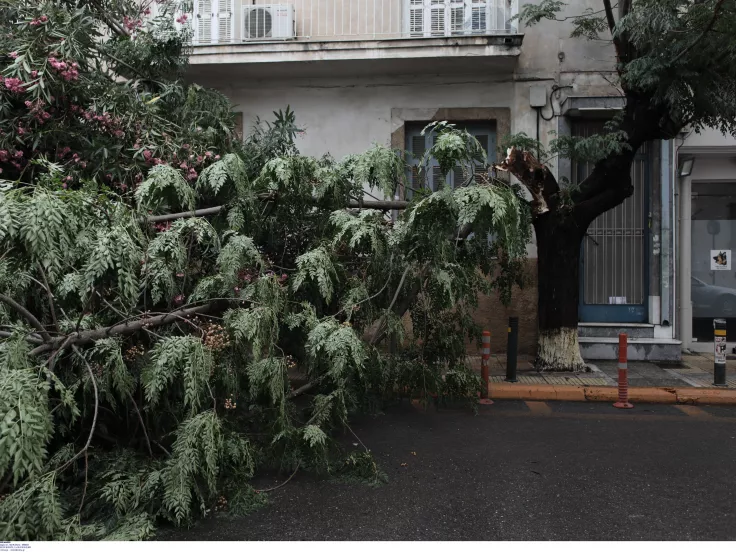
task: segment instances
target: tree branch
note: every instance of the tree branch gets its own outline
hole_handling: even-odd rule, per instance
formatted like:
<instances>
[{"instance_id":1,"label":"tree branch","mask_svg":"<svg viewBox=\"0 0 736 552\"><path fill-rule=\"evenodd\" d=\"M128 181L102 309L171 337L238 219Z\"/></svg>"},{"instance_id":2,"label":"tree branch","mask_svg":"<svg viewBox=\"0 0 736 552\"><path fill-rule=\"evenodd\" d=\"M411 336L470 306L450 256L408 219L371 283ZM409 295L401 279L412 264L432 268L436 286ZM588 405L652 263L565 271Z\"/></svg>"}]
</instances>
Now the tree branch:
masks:
<instances>
[{"instance_id":1,"label":"tree branch","mask_svg":"<svg viewBox=\"0 0 736 552\"><path fill-rule=\"evenodd\" d=\"M719 11L720 11L725 0L717 0L716 4L714 8L713 16L702 32L698 37L670 62L673 66L675 64L702 40L709 31L711 30L717 19Z\"/></svg>"},{"instance_id":2,"label":"tree branch","mask_svg":"<svg viewBox=\"0 0 736 552\"><path fill-rule=\"evenodd\" d=\"M146 318L134 321L127 321L111 326L99 329L82 331L72 336L69 342L72 346L88 344L107 337L132 334L147 327L156 327L173 323L181 317L185 317L207 312L213 307L212 302L195 307L181 309L150 318ZM58 348L63 343L71 336L61 336L35 348L30 353L32 357Z\"/></svg>"},{"instance_id":3,"label":"tree branch","mask_svg":"<svg viewBox=\"0 0 736 552\"><path fill-rule=\"evenodd\" d=\"M50 313L53 323L54 328L58 333L59 329L58 322L55 310L54 296L49 285L47 277L42 265L39 261L38 266L48 298L50 307Z\"/></svg>"},{"instance_id":4,"label":"tree branch","mask_svg":"<svg viewBox=\"0 0 736 552\"><path fill-rule=\"evenodd\" d=\"M610 0L603 0L606 17L608 25L612 38L617 55L618 60L621 61L622 59L622 49L620 41L615 34L615 29L616 23L613 12L612 6Z\"/></svg>"},{"instance_id":5,"label":"tree branch","mask_svg":"<svg viewBox=\"0 0 736 552\"><path fill-rule=\"evenodd\" d=\"M60 467L58 471L62 471L72 463L89 449L96 427L99 405L99 400L97 384L91 367L85 357L81 354L76 346L72 345L74 351L84 362L89 373L94 390L95 398L95 406L92 424L88 438L86 443L82 450L81 450L72 458L61 467Z\"/></svg>"},{"instance_id":6,"label":"tree branch","mask_svg":"<svg viewBox=\"0 0 736 552\"><path fill-rule=\"evenodd\" d=\"M44 341L48 342L51 341L51 337L44 327L34 315L24 307L8 296L0 293L0 301L1 301L11 307L35 328L38 330Z\"/></svg>"},{"instance_id":7,"label":"tree branch","mask_svg":"<svg viewBox=\"0 0 736 552\"><path fill-rule=\"evenodd\" d=\"M507 156L500 165L494 165L497 169L510 172L528 189L532 196L532 211L535 216L540 216L550 211L550 206L553 201L553 196L560 192L559 185L550 170L529 152L512 147L507 151Z\"/></svg>"},{"instance_id":8,"label":"tree branch","mask_svg":"<svg viewBox=\"0 0 736 552\"><path fill-rule=\"evenodd\" d=\"M150 223L157 223L171 221L186 218L201 217L213 215L217 215L224 210L227 206L217 206L198 210L160 215L145 217L142 221ZM351 200L346 208L355 209L396 210L403 210L407 208L410 202L406 201L382 200L361 201ZM274 200L272 194L266 194L259 199Z\"/></svg>"}]
</instances>

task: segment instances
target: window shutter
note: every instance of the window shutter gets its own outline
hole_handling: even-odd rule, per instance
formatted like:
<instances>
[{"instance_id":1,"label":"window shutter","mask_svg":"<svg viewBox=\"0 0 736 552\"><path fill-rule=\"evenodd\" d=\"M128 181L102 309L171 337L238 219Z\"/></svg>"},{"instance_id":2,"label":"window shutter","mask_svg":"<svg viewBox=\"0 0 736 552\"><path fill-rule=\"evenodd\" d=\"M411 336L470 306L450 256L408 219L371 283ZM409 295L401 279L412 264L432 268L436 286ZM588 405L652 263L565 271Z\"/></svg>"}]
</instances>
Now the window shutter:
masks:
<instances>
[{"instance_id":1,"label":"window shutter","mask_svg":"<svg viewBox=\"0 0 736 552\"><path fill-rule=\"evenodd\" d=\"M441 169L440 169L439 165L434 164L431 168L432 181L430 185L432 191L436 191L440 189L440 184L447 181L443 181Z\"/></svg>"},{"instance_id":2,"label":"window shutter","mask_svg":"<svg viewBox=\"0 0 736 552\"><path fill-rule=\"evenodd\" d=\"M218 43L229 43L233 41L234 8L234 0L219 0L218 5Z\"/></svg>"},{"instance_id":3,"label":"window shutter","mask_svg":"<svg viewBox=\"0 0 736 552\"><path fill-rule=\"evenodd\" d=\"M430 27L429 31L432 36L444 36L446 33L446 21L449 4L448 0L431 0L429 21L430 23Z\"/></svg>"},{"instance_id":4,"label":"window shutter","mask_svg":"<svg viewBox=\"0 0 736 552\"><path fill-rule=\"evenodd\" d=\"M486 155L487 163L489 164L491 163L490 159L489 135L485 134L474 134L475 137L479 142L485 151ZM488 172L485 167L485 165L480 165L476 164L474 168L474 174L487 176Z\"/></svg>"},{"instance_id":5,"label":"window shutter","mask_svg":"<svg viewBox=\"0 0 736 552\"><path fill-rule=\"evenodd\" d=\"M451 34L463 34L466 28L466 6L467 0L452 0L450 7L450 30Z\"/></svg>"},{"instance_id":6,"label":"window shutter","mask_svg":"<svg viewBox=\"0 0 736 552\"><path fill-rule=\"evenodd\" d=\"M425 31L424 24L425 26L425 0L409 0L409 15L408 19L409 23L409 30L410 36L423 36Z\"/></svg>"},{"instance_id":7,"label":"window shutter","mask_svg":"<svg viewBox=\"0 0 736 552\"><path fill-rule=\"evenodd\" d=\"M487 0L466 0L467 9L470 16L468 22L469 30L474 33L484 33L489 31L490 7L491 3Z\"/></svg>"},{"instance_id":8,"label":"window shutter","mask_svg":"<svg viewBox=\"0 0 736 552\"><path fill-rule=\"evenodd\" d=\"M412 168L411 177L411 186L416 189L420 189L424 187L423 177L419 171L419 166L426 150L425 143L426 145L426 136L416 135L411 137L411 154L412 158L411 163Z\"/></svg>"},{"instance_id":9,"label":"window shutter","mask_svg":"<svg viewBox=\"0 0 736 552\"><path fill-rule=\"evenodd\" d=\"M212 6L213 0L196 0L196 24L197 42L200 44L208 44L212 43L212 33L213 13Z\"/></svg>"}]
</instances>

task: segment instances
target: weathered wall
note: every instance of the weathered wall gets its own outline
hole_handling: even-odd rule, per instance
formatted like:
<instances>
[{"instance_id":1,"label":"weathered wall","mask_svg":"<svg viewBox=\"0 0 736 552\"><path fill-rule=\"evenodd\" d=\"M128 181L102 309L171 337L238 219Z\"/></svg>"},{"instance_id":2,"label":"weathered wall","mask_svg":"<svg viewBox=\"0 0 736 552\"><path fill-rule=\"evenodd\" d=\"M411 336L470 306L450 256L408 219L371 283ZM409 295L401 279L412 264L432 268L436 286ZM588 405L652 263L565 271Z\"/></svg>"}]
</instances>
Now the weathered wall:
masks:
<instances>
[{"instance_id":1,"label":"weathered wall","mask_svg":"<svg viewBox=\"0 0 736 552\"><path fill-rule=\"evenodd\" d=\"M507 347L507 338L508 318L514 316L519 318L519 353L532 355L536 353L537 327L537 259L528 259L525 276L527 283L523 289L515 289L509 307L504 306L498 298L494 296L480 297L479 306L474 317L475 321L491 332L491 354L505 354ZM479 344L473 344L472 350L476 349Z\"/></svg>"},{"instance_id":2,"label":"weathered wall","mask_svg":"<svg viewBox=\"0 0 736 552\"><path fill-rule=\"evenodd\" d=\"M295 78L239 79L236 73L222 75L222 81L214 85L223 90L242 110L246 134L256 116L269 120L273 111L289 106L296 112L298 123L306 132L298 140L298 146L303 154L320 156L328 152L338 159L348 154L364 151L374 143L389 145L395 135L396 113L402 111L431 114L438 110L452 111L456 109L505 110L509 115L508 129L513 133L523 132L532 138L537 136L537 113L529 104L530 86L545 86L548 98L554 85L565 87L552 96L552 103L542 111L549 118L553 111L559 114L567 96L605 96L618 94L610 84L614 60L612 48L604 43L570 38L570 23L546 22L521 31L525 35L520 57L515 70L479 71L477 64L471 57L459 57L453 75L436 74L424 67L415 74L408 73L398 76L380 75L373 62L371 76L361 71L361 66L336 66L330 77L312 78ZM528 287L515 292L511 306L505 309L495 297L482 298L476 319L492 331L492 348L495 353L505 352L508 315L520 317L520 353L535 353L537 320L536 301L536 249L533 243L528 248ZM588 6L599 10L599 0L572 1L563 16L582 13ZM547 145L552 137L550 131L559 131L557 118L540 122L539 138ZM321 64L322 75L328 66ZM552 162L553 172L557 170L556 162Z\"/></svg>"}]
</instances>

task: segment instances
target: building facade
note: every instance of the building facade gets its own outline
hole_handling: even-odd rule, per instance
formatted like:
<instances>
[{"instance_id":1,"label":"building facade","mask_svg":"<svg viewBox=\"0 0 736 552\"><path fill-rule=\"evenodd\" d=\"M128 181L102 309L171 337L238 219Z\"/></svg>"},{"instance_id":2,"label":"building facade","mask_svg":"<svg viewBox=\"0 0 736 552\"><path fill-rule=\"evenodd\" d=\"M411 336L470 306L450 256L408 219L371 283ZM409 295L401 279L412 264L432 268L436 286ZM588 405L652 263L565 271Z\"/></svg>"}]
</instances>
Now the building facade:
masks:
<instances>
[{"instance_id":1,"label":"building facade","mask_svg":"<svg viewBox=\"0 0 736 552\"><path fill-rule=\"evenodd\" d=\"M736 249L736 137L726 136L711 128L699 134L684 132L677 144L678 181L676 187L677 206L679 216L677 289L680 314L678 326L684 349L699 352L712 352L714 345L713 319L720 318L727 320L727 335L736 337L736 266L730 257Z\"/></svg>"},{"instance_id":2,"label":"building facade","mask_svg":"<svg viewBox=\"0 0 736 552\"><path fill-rule=\"evenodd\" d=\"M489 151L489 164L499 156L498 145L506 134L523 132L547 144L553 133L585 135L600 129L607 118L623 105L621 95L611 84L615 64L612 49L607 43L570 38L571 26L568 22L544 22L527 29L515 19L521 0L283 0L273 3L262 0L194 0L194 44L190 70L190 79L220 89L239 107L246 135L256 117L267 118L275 110L291 107L305 133L297 143L303 154L319 156L328 153L338 159L379 143L406 150L409 163L417 160L428 145L419 132L429 121L444 120L468 127ZM674 360L680 358L680 335L688 326L678 322L682 293L676 291L676 224L680 210L675 197L681 183L677 157L691 150L679 141L650 143L638 154L633 171L636 192L623 205L604 215L591 226L583 246L580 308L582 354L589 359L615 358L618 332L626 330L631 337L631 359ZM477 319L493 331L493 350L504 351L507 315L520 316L522 352L533 353L536 341L536 249L533 242L528 249L529 286L516 292L510 307L505 308L493 297L484 297ZM592 167L556 159L548 162L559 178L576 184ZM562 17L599 9L597 0L571 1ZM692 276L729 289L720 273L716 280L698 277L699 271ZM721 223L721 240L729 226Z\"/></svg>"}]
</instances>

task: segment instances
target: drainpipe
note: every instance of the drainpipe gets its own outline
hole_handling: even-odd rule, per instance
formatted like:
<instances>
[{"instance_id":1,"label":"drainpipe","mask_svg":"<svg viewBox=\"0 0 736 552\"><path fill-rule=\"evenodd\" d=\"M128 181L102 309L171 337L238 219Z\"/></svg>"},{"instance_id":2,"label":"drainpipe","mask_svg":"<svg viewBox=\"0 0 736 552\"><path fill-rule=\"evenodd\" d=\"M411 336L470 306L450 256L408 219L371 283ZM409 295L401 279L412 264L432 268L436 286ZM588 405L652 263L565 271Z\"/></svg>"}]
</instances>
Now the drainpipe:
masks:
<instances>
[{"instance_id":1,"label":"drainpipe","mask_svg":"<svg viewBox=\"0 0 736 552\"><path fill-rule=\"evenodd\" d=\"M670 309L672 333L672 337L675 338L679 320L679 313L676 307L679 276L676 264L678 256L677 254L679 243L679 233L677 223L679 206L678 201L677 177L678 171L678 165L676 140L671 140L671 177L670 181L671 185L671 189L670 193L672 199L670 215L671 233L672 245L670 263L671 267L671 283L672 287L670 291L671 302Z\"/></svg>"},{"instance_id":2,"label":"drainpipe","mask_svg":"<svg viewBox=\"0 0 736 552\"><path fill-rule=\"evenodd\" d=\"M679 291L680 301L680 336L683 350L689 350L692 346L692 310L691 287L691 231L692 191L691 176L679 177L680 199L680 224L679 271L680 287Z\"/></svg>"},{"instance_id":3,"label":"drainpipe","mask_svg":"<svg viewBox=\"0 0 736 552\"><path fill-rule=\"evenodd\" d=\"M672 223L673 197L675 182L672 171L673 162L671 141L661 141L661 196L660 257L661 262L660 281L660 319L655 321L671 330L673 321L671 308L672 292L672 272L673 268L672 255L672 239L674 228Z\"/></svg>"}]
</instances>

